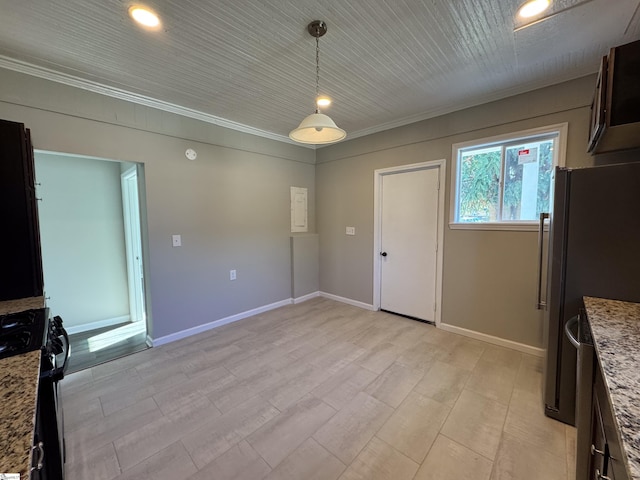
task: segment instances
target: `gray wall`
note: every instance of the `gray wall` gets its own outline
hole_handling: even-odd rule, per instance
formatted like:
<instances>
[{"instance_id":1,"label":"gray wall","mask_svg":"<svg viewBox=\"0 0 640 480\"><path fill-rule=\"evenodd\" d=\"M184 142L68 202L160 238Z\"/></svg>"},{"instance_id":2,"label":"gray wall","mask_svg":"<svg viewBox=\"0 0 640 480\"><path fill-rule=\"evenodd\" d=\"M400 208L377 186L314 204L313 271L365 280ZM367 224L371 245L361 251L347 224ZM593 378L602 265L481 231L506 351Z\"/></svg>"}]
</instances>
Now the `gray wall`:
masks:
<instances>
[{"instance_id":1,"label":"gray wall","mask_svg":"<svg viewBox=\"0 0 640 480\"><path fill-rule=\"evenodd\" d=\"M63 317L66 326L75 329L94 322L101 322L128 316L129 312L120 171L120 163L40 153L36 153L35 163L38 186L40 230L47 303L53 313Z\"/></svg>"},{"instance_id":2,"label":"gray wall","mask_svg":"<svg viewBox=\"0 0 640 480\"><path fill-rule=\"evenodd\" d=\"M290 298L291 292L290 236L290 186L307 187L309 192L309 230L315 232L315 211L314 150L232 131L209 124L9 71L0 70L0 118L22 122L30 128L35 149L144 163L148 230L149 281L151 301L151 337L156 338ZM193 148L199 153L196 161L188 161L183 154L187 148ZM183 246L177 249L171 246L171 234L181 234ZM229 281L229 269L236 269L238 277L234 282Z\"/></svg>"},{"instance_id":3,"label":"gray wall","mask_svg":"<svg viewBox=\"0 0 640 480\"><path fill-rule=\"evenodd\" d=\"M317 222L320 239L320 290L372 305L373 300L373 250L374 188L373 173L375 169L440 159L447 159L445 219L448 224L452 144L543 126L565 122L569 123L567 155L567 166L584 166L593 164L593 158L586 153L589 110L595 79L590 76L565 83L327 147L318 150L316 172ZM542 347L542 329L541 314L534 308L535 298L537 233L531 232L452 230L445 225L443 280L442 322L536 347ZM356 226L356 237L345 236L346 225Z\"/></svg>"},{"instance_id":4,"label":"gray wall","mask_svg":"<svg viewBox=\"0 0 640 480\"><path fill-rule=\"evenodd\" d=\"M292 295L293 300L307 295L319 292L319 238L318 234L293 234L291 237Z\"/></svg>"}]
</instances>

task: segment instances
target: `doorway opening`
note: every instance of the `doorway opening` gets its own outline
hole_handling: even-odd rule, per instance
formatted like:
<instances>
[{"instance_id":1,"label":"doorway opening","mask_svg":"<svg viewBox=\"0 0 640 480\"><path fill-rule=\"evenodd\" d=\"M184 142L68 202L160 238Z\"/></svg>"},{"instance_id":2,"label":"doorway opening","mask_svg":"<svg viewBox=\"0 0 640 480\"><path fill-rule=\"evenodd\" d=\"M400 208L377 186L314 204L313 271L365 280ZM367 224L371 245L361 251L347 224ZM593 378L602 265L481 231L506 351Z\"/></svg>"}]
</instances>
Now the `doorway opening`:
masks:
<instances>
[{"instance_id":1,"label":"doorway opening","mask_svg":"<svg viewBox=\"0 0 640 480\"><path fill-rule=\"evenodd\" d=\"M46 301L52 315L60 315L70 336L71 352L68 367L68 373L91 367L104 362L148 348L144 254L146 249L143 239L146 235L144 193L144 165L54 152L35 151L35 159L38 202Z\"/></svg>"},{"instance_id":2,"label":"doorway opening","mask_svg":"<svg viewBox=\"0 0 640 480\"><path fill-rule=\"evenodd\" d=\"M442 277L444 221L444 193L446 160L438 160L427 162L374 170L374 214L373 291L374 308L433 323L438 326L441 321Z\"/></svg>"}]
</instances>

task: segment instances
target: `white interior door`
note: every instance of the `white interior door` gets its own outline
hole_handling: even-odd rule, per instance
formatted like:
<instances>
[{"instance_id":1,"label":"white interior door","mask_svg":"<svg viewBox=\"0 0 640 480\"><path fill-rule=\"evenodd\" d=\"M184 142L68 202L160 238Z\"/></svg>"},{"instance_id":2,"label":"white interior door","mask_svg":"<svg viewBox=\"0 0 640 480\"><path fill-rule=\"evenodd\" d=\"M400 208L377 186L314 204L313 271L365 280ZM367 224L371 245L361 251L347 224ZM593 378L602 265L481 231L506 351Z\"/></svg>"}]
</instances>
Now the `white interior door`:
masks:
<instances>
[{"instance_id":1,"label":"white interior door","mask_svg":"<svg viewBox=\"0 0 640 480\"><path fill-rule=\"evenodd\" d=\"M429 321L435 321L438 223L438 194L439 167L387 174L382 177L381 194L380 264L380 305L381 309Z\"/></svg>"},{"instance_id":2,"label":"white interior door","mask_svg":"<svg viewBox=\"0 0 640 480\"><path fill-rule=\"evenodd\" d=\"M146 316L144 296L144 281L139 202L137 168L133 167L121 175L122 185L125 237L129 286L130 317L132 322L144 321Z\"/></svg>"}]
</instances>

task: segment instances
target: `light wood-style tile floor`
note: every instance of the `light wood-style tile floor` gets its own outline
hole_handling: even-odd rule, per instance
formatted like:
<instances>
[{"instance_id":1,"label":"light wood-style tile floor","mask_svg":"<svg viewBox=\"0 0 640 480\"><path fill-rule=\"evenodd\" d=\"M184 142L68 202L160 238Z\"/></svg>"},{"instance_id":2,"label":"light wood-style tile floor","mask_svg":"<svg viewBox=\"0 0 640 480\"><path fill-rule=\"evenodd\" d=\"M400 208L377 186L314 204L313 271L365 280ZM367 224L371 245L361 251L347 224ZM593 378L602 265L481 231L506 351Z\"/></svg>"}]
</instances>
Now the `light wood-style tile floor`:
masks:
<instances>
[{"instance_id":1,"label":"light wood-style tile floor","mask_svg":"<svg viewBox=\"0 0 640 480\"><path fill-rule=\"evenodd\" d=\"M373 312L319 298L288 306L69 375L62 383L66 432L68 480L152 479L383 480L467 479L482 480L572 480L574 476L575 429L543 416L541 385L542 359L442 331L432 326L382 312Z\"/></svg>"}]
</instances>

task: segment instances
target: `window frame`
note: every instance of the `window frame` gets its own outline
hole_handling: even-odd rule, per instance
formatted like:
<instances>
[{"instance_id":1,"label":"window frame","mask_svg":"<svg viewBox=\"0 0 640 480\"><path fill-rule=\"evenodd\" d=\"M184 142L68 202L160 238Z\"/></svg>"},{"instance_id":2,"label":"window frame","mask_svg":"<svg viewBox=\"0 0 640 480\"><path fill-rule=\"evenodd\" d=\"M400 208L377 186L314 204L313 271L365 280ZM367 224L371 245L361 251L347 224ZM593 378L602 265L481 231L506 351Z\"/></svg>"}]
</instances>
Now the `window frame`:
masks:
<instances>
[{"instance_id":1,"label":"window frame","mask_svg":"<svg viewBox=\"0 0 640 480\"><path fill-rule=\"evenodd\" d=\"M477 230L538 231L539 220L513 221L477 222L462 222L456 221L459 205L459 182L461 151L477 148L478 150L499 147L503 150L521 142L528 142L541 140L557 134L557 147L552 168L565 166L566 158L568 122L551 125L457 143L452 145L452 149L450 201L450 214L449 225L450 229ZM502 209L505 159L504 154L501 159L500 174L500 204Z\"/></svg>"}]
</instances>

